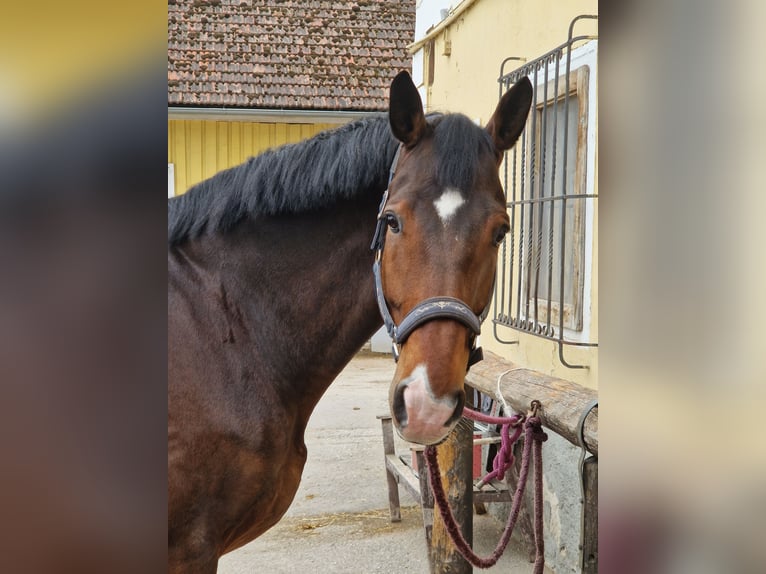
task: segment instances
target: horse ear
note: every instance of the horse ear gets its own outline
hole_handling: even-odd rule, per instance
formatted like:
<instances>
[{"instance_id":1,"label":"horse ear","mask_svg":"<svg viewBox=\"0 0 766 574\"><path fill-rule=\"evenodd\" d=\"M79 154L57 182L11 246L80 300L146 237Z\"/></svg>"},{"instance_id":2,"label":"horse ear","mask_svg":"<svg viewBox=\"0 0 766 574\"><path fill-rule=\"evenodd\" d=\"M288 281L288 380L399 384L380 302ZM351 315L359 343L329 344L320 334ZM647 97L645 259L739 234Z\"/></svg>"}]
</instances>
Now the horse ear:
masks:
<instances>
[{"instance_id":1,"label":"horse ear","mask_svg":"<svg viewBox=\"0 0 766 574\"><path fill-rule=\"evenodd\" d=\"M412 147L418 142L425 132L427 125L420 96L408 72L402 71L397 74L392 83L390 89L389 119L391 128L395 137L407 147Z\"/></svg>"},{"instance_id":2,"label":"horse ear","mask_svg":"<svg viewBox=\"0 0 766 574\"><path fill-rule=\"evenodd\" d=\"M500 153L511 148L522 132L529 112L533 94L532 84L527 76L514 84L512 88L503 95L486 128L492 138L496 149Z\"/></svg>"}]
</instances>

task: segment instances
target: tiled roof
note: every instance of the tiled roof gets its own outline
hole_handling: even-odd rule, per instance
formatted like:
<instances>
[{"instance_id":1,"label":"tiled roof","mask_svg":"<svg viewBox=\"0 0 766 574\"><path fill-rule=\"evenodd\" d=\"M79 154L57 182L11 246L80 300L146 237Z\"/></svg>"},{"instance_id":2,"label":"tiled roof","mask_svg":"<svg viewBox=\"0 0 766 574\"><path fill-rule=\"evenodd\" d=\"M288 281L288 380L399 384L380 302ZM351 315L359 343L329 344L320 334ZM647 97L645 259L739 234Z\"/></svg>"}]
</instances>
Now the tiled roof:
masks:
<instances>
[{"instance_id":1,"label":"tiled roof","mask_svg":"<svg viewBox=\"0 0 766 574\"><path fill-rule=\"evenodd\" d=\"M168 104L172 106L198 106L278 109L339 110L386 110L389 83L400 69L411 69L411 58L405 46L414 41L415 19L415 0L285 0L168 0Z\"/></svg>"}]
</instances>

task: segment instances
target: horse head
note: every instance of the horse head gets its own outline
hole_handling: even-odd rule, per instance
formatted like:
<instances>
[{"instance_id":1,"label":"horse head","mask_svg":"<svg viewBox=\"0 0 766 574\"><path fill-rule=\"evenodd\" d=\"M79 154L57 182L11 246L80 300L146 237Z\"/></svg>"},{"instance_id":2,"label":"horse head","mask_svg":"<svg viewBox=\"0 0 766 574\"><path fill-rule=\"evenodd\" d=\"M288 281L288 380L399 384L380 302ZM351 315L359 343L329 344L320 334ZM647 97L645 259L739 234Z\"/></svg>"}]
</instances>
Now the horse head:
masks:
<instances>
[{"instance_id":1,"label":"horse head","mask_svg":"<svg viewBox=\"0 0 766 574\"><path fill-rule=\"evenodd\" d=\"M427 445L441 442L459 421L465 402L464 380L480 325L492 295L497 259L497 250L509 228L505 199L498 172L504 151L511 148L523 130L532 100L532 85L526 77L504 94L485 129L459 114L425 116L419 94L406 71L401 73L391 82L389 119L392 132L401 143L387 194L380 211L376 268L379 305L394 339L397 364L389 395L391 410L398 433L408 441Z\"/></svg>"}]
</instances>

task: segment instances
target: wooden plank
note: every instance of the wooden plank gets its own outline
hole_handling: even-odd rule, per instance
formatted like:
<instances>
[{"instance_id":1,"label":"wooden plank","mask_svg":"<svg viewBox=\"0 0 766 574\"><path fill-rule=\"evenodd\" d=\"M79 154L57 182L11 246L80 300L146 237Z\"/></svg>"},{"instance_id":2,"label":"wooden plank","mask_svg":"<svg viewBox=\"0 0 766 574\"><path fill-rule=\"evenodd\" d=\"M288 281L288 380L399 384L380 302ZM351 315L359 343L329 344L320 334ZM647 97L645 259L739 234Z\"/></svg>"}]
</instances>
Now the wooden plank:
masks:
<instances>
[{"instance_id":1,"label":"wooden plank","mask_svg":"<svg viewBox=\"0 0 766 574\"><path fill-rule=\"evenodd\" d=\"M230 130L233 122L218 121L216 124L217 145L216 150L216 172L236 165L229 156L229 150Z\"/></svg>"},{"instance_id":2,"label":"wooden plank","mask_svg":"<svg viewBox=\"0 0 766 574\"><path fill-rule=\"evenodd\" d=\"M243 154L241 142L242 136L242 124L239 122L229 122L229 156L228 160L230 165L238 165L246 159Z\"/></svg>"},{"instance_id":3,"label":"wooden plank","mask_svg":"<svg viewBox=\"0 0 766 574\"><path fill-rule=\"evenodd\" d=\"M295 143L301 141L303 138L300 124L287 124L287 143Z\"/></svg>"},{"instance_id":4,"label":"wooden plank","mask_svg":"<svg viewBox=\"0 0 766 574\"><path fill-rule=\"evenodd\" d=\"M218 136L216 122L212 120L204 120L202 132L203 142L202 171L203 179L211 177L220 170L217 161L218 157Z\"/></svg>"},{"instance_id":5,"label":"wooden plank","mask_svg":"<svg viewBox=\"0 0 766 574\"><path fill-rule=\"evenodd\" d=\"M511 502L512 498L511 493L506 490L502 491L480 491L474 490L473 495L473 499L474 503L506 502ZM480 515L483 512L479 512Z\"/></svg>"},{"instance_id":6,"label":"wooden plank","mask_svg":"<svg viewBox=\"0 0 766 574\"><path fill-rule=\"evenodd\" d=\"M583 470L583 477L585 494L584 507L584 517L582 531L582 573L587 574L594 574L598 572L598 462L596 457L592 456L585 460Z\"/></svg>"},{"instance_id":7,"label":"wooden plank","mask_svg":"<svg viewBox=\"0 0 766 574\"><path fill-rule=\"evenodd\" d=\"M386 463L386 471L389 499L391 522L401 522L400 502L398 488L398 484L396 477ZM384 456L387 457L391 455L395 455L395 449L391 417L377 417L381 420L384 443Z\"/></svg>"},{"instance_id":8,"label":"wooden plank","mask_svg":"<svg viewBox=\"0 0 766 574\"><path fill-rule=\"evenodd\" d=\"M504 483L496 480L492 480L480 489L474 488L473 495L473 503L503 502L512 502L512 494Z\"/></svg>"},{"instance_id":9,"label":"wooden plank","mask_svg":"<svg viewBox=\"0 0 766 574\"><path fill-rule=\"evenodd\" d=\"M404 487L419 504L421 500L419 481L411 469L406 465L395 455L385 455L385 460L386 468L395 475L397 484Z\"/></svg>"},{"instance_id":10,"label":"wooden plank","mask_svg":"<svg viewBox=\"0 0 766 574\"><path fill-rule=\"evenodd\" d=\"M288 142L287 125L283 123L274 124L275 131L274 135L274 139L273 146L280 146Z\"/></svg>"},{"instance_id":11,"label":"wooden plank","mask_svg":"<svg viewBox=\"0 0 766 574\"><path fill-rule=\"evenodd\" d=\"M256 155L255 150L255 125L252 123L248 123L242 122L242 153L244 160L252 156Z\"/></svg>"},{"instance_id":12,"label":"wooden plank","mask_svg":"<svg viewBox=\"0 0 766 574\"><path fill-rule=\"evenodd\" d=\"M434 519L434 501L432 489L431 490L429 475L423 449L419 449L415 451L417 464L419 469L423 469L419 474L419 482L421 497L421 505L426 543L426 549L431 549Z\"/></svg>"},{"instance_id":13,"label":"wooden plank","mask_svg":"<svg viewBox=\"0 0 766 574\"><path fill-rule=\"evenodd\" d=\"M566 439L574 445L579 446L578 431L579 418L589 402L597 397L597 392L572 382L518 366L489 351L484 351L485 360L474 365L466 376L466 382L486 395L497 396L498 377L506 371L510 371L502 377L500 388L503 397L510 407L519 412L526 413L532 400L539 400L543 407L539 414L543 425ZM585 445L588 451L594 455L598 455L598 409L596 406L585 419L584 430Z\"/></svg>"},{"instance_id":14,"label":"wooden plank","mask_svg":"<svg viewBox=\"0 0 766 574\"><path fill-rule=\"evenodd\" d=\"M203 180L203 137L202 122L198 120L186 121L185 123L188 129L187 136L187 179L186 186L190 187Z\"/></svg>"}]
</instances>

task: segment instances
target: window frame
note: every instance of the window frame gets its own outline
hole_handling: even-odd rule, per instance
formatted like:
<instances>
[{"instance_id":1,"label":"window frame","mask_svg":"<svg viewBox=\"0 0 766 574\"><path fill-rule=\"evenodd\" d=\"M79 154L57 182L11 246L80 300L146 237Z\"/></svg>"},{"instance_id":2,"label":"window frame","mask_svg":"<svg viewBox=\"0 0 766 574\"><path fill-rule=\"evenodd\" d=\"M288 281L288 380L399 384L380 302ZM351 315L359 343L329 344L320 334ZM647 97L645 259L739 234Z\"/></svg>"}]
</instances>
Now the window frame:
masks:
<instances>
[{"instance_id":1,"label":"window frame","mask_svg":"<svg viewBox=\"0 0 766 574\"><path fill-rule=\"evenodd\" d=\"M532 241L532 251L528 255L527 264L521 268L521 281L525 299L522 308L522 319L539 323L548 323L548 307L550 298L551 315L550 324L556 328L561 324L560 315L562 304L564 308L564 329L573 334L582 332L584 327L585 257L586 231L586 201L582 199L572 199L577 202L572 219L567 218L565 245L567 250L560 256L574 258L572 278L565 278L565 289L570 290L571 303L559 302L558 294L549 293L547 298L539 296L535 298L533 285L529 284L533 277L526 270L538 256L542 257L543 243ZM574 158L568 157L568 161L574 161L573 189L567 189L566 195L583 195L587 193L588 134L590 122L589 113L590 96L589 92L590 66L585 64L569 72L569 98L577 97L577 133ZM527 126L535 125L534 138L526 137L527 170L534 171L535 183L541 178L542 165L543 115L546 108L553 109L554 101L559 106L563 106L567 93L566 72L558 74L558 87L555 78L548 80L547 87L544 78L536 87L536 92L544 98L536 102L531 113L538 114L533 123L531 115ZM537 217L533 217L530 228L520 230L535 237L541 236ZM554 203L564 204L562 200L552 200L548 203L554 211L554 227L558 226L560 219ZM542 210L543 203L529 205L529 212L534 213L533 205ZM559 273L559 265L552 265L551 273ZM563 127L559 125L556 130L560 138L563 133ZM554 188L553 197L561 196Z\"/></svg>"}]
</instances>

